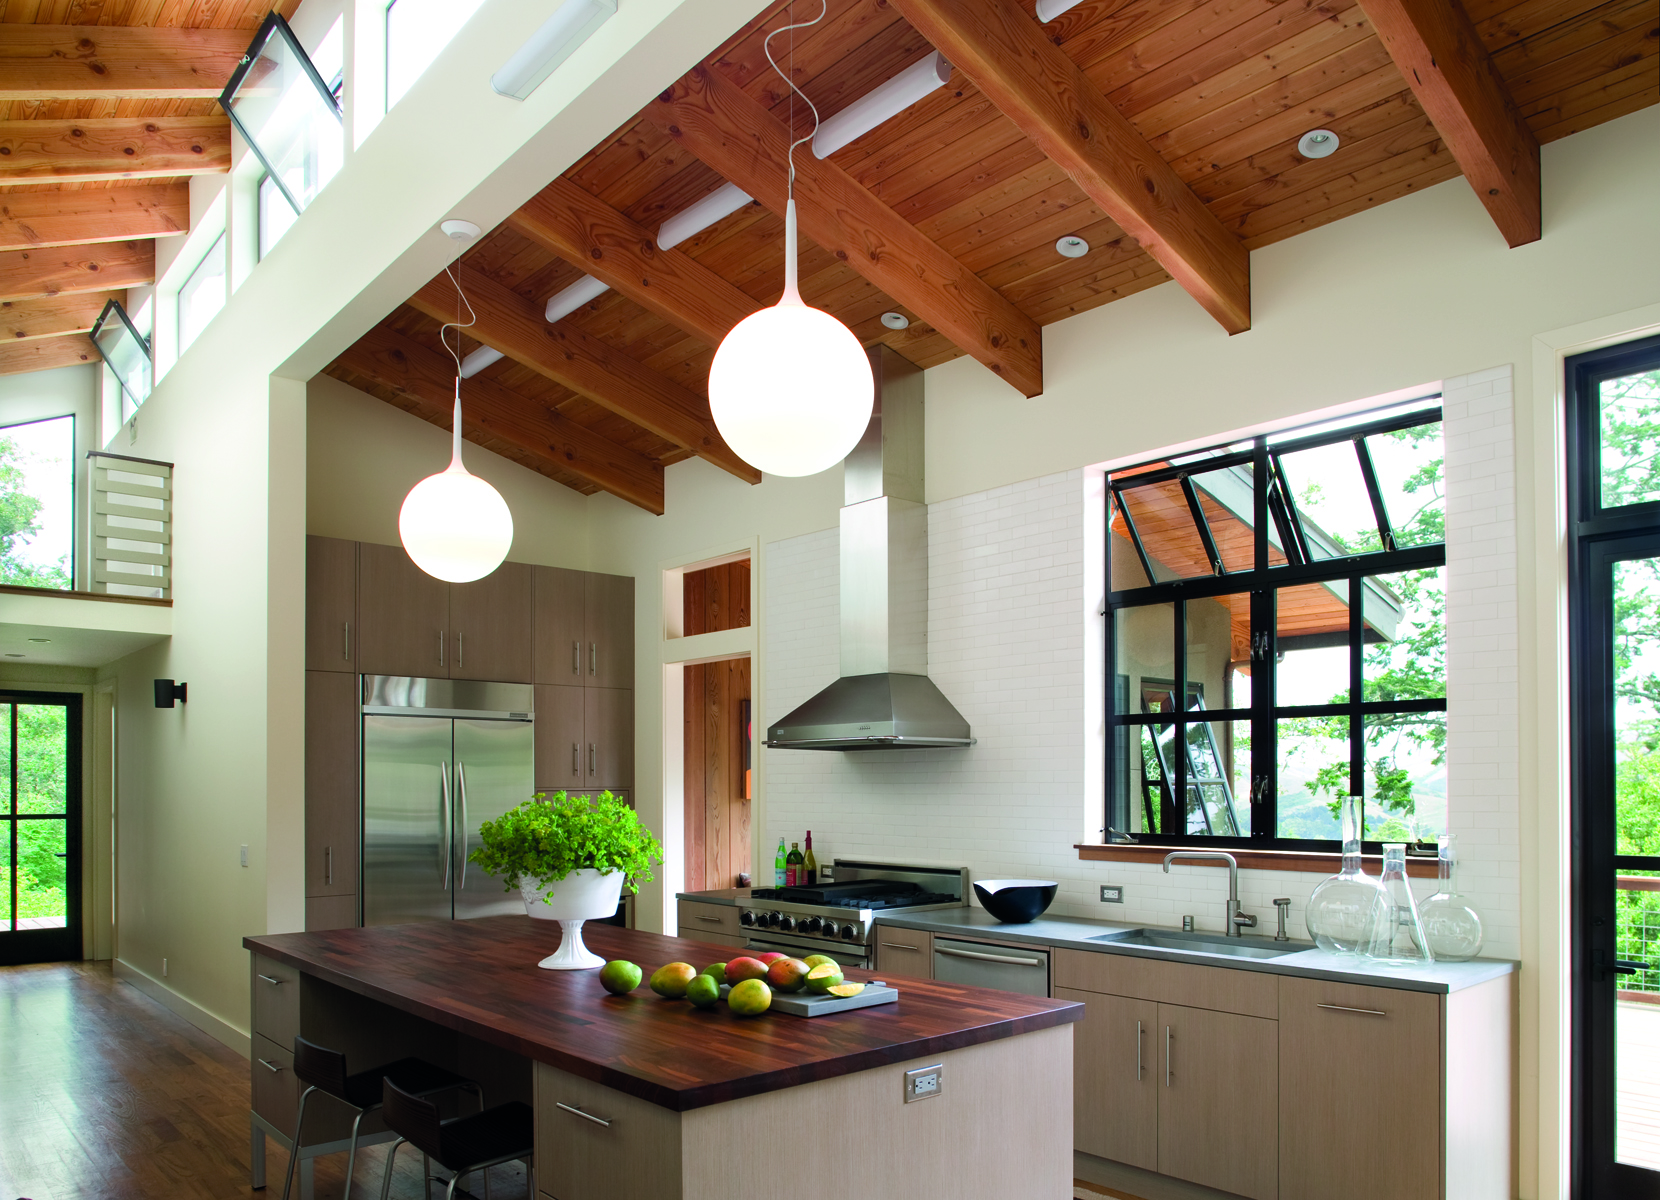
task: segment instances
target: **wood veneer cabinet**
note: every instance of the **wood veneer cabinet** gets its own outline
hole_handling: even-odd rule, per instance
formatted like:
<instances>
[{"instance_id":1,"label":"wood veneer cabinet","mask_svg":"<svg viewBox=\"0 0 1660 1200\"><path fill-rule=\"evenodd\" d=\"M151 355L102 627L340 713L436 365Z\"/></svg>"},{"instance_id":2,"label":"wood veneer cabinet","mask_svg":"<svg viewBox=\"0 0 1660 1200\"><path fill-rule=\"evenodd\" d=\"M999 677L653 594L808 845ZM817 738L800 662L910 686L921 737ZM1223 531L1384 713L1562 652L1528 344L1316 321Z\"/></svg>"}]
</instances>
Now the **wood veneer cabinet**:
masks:
<instances>
[{"instance_id":1,"label":"wood veneer cabinet","mask_svg":"<svg viewBox=\"0 0 1660 1200\"><path fill-rule=\"evenodd\" d=\"M358 693L356 676L329 671L306 672L305 749L305 893L308 899L355 897L357 891L359 827L358 816ZM312 928L308 904L308 928Z\"/></svg>"},{"instance_id":2,"label":"wood veneer cabinet","mask_svg":"<svg viewBox=\"0 0 1660 1200\"><path fill-rule=\"evenodd\" d=\"M888 926L879 923L876 928L876 954L874 970L886 975L926 979L932 979L932 933Z\"/></svg>"},{"instance_id":3,"label":"wood veneer cabinet","mask_svg":"<svg viewBox=\"0 0 1660 1200\"><path fill-rule=\"evenodd\" d=\"M1074 1142L1076 1150L1153 1171L1158 1171L1158 1005L1150 1001L1056 987L1054 997L1085 1004L1087 1016L1075 1027Z\"/></svg>"},{"instance_id":4,"label":"wood veneer cabinet","mask_svg":"<svg viewBox=\"0 0 1660 1200\"><path fill-rule=\"evenodd\" d=\"M337 539L309 536L307 540L305 669L352 673L356 671L358 629L357 604L359 543Z\"/></svg>"},{"instance_id":5,"label":"wood veneer cabinet","mask_svg":"<svg viewBox=\"0 0 1660 1200\"><path fill-rule=\"evenodd\" d=\"M626 791L632 787L634 693L630 690L537 685L535 689L536 720L535 737L535 787L548 791Z\"/></svg>"},{"instance_id":6,"label":"wood veneer cabinet","mask_svg":"<svg viewBox=\"0 0 1660 1200\"><path fill-rule=\"evenodd\" d=\"M634 578L543 566L535 568L535 657L534 682L541 684L632 690L634 668Z\"/></svg>"},{"instance_id":7,"label":"wood veneer cabinet","mask_svg":"<svg viewBox=\"0 0 1660 1200\"><path fill-rule=\"evenodd\" d=\"M1276 1135L1279 1113L1278 1079L1279 1025L1273 1020L1160 1003L1154 1033L1159 1053L1155 1089L1158 1099L1158 1172L1256 1200L1274 1200L1279 1190L1279 1157Z\"/></svg>"},{"instance_id":8,"label":"wood veneer cabinet","mask_svg":"<svg viewBox=\"0 0 1660 1200\"><path fill-rule=\"evenodd\" d=\"M360 623L358 669L364 674L439 678L448 676L447 634L450 585L426 574L415 566L401 546L360 543L358 576Z\"/></svg>"},{"instance_id":9,"label":"wood veneer cabinet","mask_svg":"<svg viewBox=\"0 0 1660 1200\"><path fill-rule=\"evenodd\" d=\"M742 948L746 941L739 920L739 909L732 905L713 904L681 899L677 901L677 936L691 940L708 942L726 947Z\"/></svg>"},{"instance_id":10,"label":"wood veneer cabinet","mask_svg":"<svg viewBox=\"0 0 1660 1200\"><path fill-rule=\"evenodd\" d=\"M504 682L529 683L532 677L533 568L527 564L504 562L481 580L449 585L448 633L451 640L449 670L450 678Z\"/></svg>"}]
</instances>

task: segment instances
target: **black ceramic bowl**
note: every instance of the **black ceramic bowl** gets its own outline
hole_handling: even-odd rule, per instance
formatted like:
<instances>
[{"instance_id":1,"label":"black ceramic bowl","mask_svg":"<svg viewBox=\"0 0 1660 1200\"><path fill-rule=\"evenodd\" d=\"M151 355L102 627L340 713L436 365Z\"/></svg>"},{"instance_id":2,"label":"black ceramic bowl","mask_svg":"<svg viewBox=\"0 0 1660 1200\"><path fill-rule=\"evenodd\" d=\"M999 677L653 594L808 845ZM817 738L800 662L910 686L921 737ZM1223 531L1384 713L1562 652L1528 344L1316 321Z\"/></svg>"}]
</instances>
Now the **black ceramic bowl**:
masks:
<instances>
[{"instance_id":1,"label":"black ceramic bowl","mask_svg":"<svg viewBox=\"0 0 1660 1200\"><path fill-rule=\"evenodd\" d=\"M972 885L985 910L1003 923L1028 923L1046 911L1056 895L1058 883L1054 881L1027 879L978 880Z\"/></svg>"}]
</instances>

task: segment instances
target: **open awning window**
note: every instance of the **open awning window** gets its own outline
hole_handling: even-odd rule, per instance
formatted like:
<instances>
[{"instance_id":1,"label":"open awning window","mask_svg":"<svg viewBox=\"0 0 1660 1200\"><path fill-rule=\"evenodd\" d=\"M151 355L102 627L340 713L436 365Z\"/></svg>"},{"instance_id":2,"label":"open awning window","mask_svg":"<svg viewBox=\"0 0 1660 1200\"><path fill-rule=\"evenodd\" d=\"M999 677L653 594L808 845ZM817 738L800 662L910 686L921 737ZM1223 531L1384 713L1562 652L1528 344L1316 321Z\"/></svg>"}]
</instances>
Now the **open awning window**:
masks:
<instances>
[{"instance_id":1,"label":"open awning window","mask_svg":"<svg viewBox=\"0 0 1660 1200\"><path fill-rule=\"evenodd\" d=\"M129 412L142 405L149 396L153 383L153 373L150 344L147 338L141 335L119 301L111 299L106 304L89 335L99 354L112 371L125 396L124 409Z\"/></svg>"}]
</instances>

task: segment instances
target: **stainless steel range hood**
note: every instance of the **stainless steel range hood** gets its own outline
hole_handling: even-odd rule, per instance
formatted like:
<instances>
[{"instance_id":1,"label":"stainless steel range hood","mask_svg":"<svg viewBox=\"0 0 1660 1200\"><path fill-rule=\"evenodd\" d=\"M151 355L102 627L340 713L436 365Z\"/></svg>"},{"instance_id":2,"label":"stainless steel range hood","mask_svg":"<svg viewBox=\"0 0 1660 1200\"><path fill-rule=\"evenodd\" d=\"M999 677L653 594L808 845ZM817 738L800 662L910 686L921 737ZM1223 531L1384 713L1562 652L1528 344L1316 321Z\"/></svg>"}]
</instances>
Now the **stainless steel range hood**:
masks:
<instances>
[{"instance_id":1,"label":"stainless steel range hood","mask_svg":"<svg viewBox=\"0 0 1660 1200\"><path fill-rule=\"evenodd\" d=\"M870 351L877 396L870 427L844 464L844 505L840 514L840 590L841 678L768 729L768 747L817 750L857 750L970 746L974 741L967 722L927 676L928 549L924 481L923 372L882 345Z\"/></svg>"}]
</instances>

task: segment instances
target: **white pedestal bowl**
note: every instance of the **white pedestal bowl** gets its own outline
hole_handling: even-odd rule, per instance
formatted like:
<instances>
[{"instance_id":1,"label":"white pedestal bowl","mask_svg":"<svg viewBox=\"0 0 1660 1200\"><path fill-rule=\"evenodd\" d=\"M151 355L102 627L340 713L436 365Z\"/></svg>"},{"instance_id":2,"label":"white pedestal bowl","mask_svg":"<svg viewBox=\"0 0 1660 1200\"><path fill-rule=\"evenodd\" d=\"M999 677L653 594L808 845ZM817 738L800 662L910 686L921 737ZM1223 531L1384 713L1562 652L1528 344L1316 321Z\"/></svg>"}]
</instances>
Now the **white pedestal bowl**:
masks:
<instances>
[{"instance_id":1,"label":"white pedestal bowl","mask_svg":"<svg viewBox=\"0 0 1660 1200\"><path fill-rule=\"evenodd\" d=\"M602 873L594 869L580 869L572 872L563 879L544 886L540 880L524 879L520 888L527 914L533 918L558 921L562 929L562 940L558 950L538 963L540 968L556 970L594 969L604 965L605 960L587 949L582 940L582 927L585 921L613 916L618 905L624 877L622 872Z\"/></svg>"}]
</instances>

